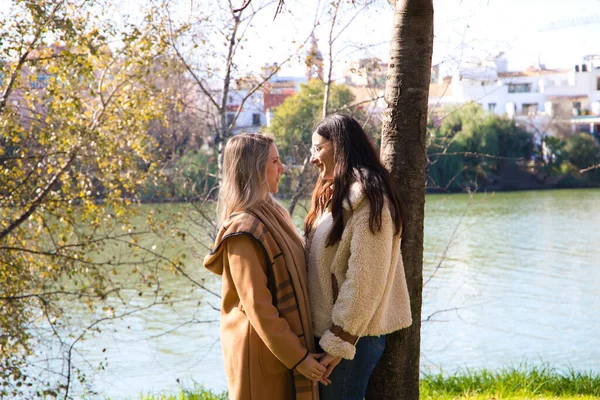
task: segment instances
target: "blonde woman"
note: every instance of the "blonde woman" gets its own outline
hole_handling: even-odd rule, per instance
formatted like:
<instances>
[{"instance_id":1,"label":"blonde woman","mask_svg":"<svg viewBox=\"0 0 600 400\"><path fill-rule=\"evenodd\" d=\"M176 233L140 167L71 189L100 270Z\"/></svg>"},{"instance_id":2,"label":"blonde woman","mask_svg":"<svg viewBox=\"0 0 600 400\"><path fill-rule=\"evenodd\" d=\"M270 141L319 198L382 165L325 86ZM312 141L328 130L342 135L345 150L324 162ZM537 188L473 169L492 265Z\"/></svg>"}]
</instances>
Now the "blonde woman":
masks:
<instances>
[{"instance_id":1,"label":"blonde woman","mask_svg":"<svg viewBox=\"0 0 600 400\"><path fill-rule=\"evenodd\" d=\"M317 125L312 136L312 162L319 170L319 178L313 193L312 206L305 220L305 233L307 237L309 291L316 334L321 348L327 353L320 362L329 367L324 378L332 380L330 385L320 385L321 400L360 400L364 398L369 379L385 348L385 335L411 324L410 304L400 249L402 225L402 209L399 196L388 173L380 162L376 152L359 123L348 115L330 115Z\"/></svg>"},{"instance_id":2,"label":"blonde woman","mask_svg":"<svg viewBox=\"0 0 600 400\"><path fill-rule=\"evenodd\" d=\"M311 316L307 292L307 279L303 241L297 233L289 215L270 195L278 191L279 179L284 170L272 138L256 134L240 134L230 139L224 149L223 178L218 203L219 230L212 252L204 258L204 266L212 272L222 276L221 339L230 400L255 399L279 399L318 400L317 384L326 370L316 359Z\"/></svg>"}]
</instances>

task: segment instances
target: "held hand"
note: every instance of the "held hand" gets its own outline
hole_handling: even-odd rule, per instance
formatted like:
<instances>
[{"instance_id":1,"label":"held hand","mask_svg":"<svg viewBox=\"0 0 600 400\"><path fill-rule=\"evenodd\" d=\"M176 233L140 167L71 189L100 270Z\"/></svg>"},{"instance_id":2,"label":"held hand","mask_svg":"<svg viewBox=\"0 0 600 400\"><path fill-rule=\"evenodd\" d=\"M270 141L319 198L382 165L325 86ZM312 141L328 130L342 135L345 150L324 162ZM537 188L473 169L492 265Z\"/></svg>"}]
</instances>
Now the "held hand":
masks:
<instances>
[{"instance_id":1,"label":"held hand","mask_svg":"<svg viewBox=\"0 0 600 400\"><path fill-rule=\"evenodd\" d=\"M333 356L332 355L327 353L321 360L320 362L323 366L327 368L326 371L323 376L322 381L324 380L327 381L327 384L332 382L328 379L328 378L332 371L341 361L341 357L337 357Z\"/></svg>"},{"instance_id":2,"label":"held hand","mask_svg":"<svg viewBox=\"0 0 600 400\"><path fill-rule=\"evenodd\" d=\"M297 371L304 376L315 383L320 381L322 377L326 370L326 367L320 364L317 360L324 356L321 354L316 354L310 353L296 368Z\"/></svg>"}]
</instances>

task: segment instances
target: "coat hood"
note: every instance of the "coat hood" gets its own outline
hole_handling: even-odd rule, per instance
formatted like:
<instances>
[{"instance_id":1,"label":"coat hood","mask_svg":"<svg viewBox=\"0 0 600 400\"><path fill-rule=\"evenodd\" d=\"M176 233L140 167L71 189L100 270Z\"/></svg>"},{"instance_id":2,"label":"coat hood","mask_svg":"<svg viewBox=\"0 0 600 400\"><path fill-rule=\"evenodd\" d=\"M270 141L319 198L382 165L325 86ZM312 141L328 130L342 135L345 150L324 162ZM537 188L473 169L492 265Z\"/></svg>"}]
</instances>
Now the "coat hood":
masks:
<instances>
[{"instance_id":1,"label":"coat hood","mask_svg":"<svg viewBox=\"0 0 600 400\"><path fill-rule=\"evenodd\" d=\"M344 209L349 210L355 210L357 207L363 200L366 196L363 187L362 183L358 181L354 181L356 182L352 183L349 189L349 197L350 203L345 199L342 204Z\"/></svg>"},{"instance_id":2,"label":"coat hood","mask_svg":"<svg viewBox=\"0 0 600 400\"><path fill-rule=\"evenodd\" d=\"M360 179L360 175L356 169L354 173L355 177L355 181L350 185L348 199L344 199L342 205L345 210L355 210L360 203L365 199L366 195L364 191L364 187Z\"/></svg>"},{"instance_id":3,"label":"coat hood","mask_svg":"<svg viewBox=\"0 0 600 400\"><path fill-rule=\"evenodd\" d=\"M230 217L223 223L218 233L213 246L213 250L209 254L205 256L203 264L205 268L209 270L209 271L218 275L222 275L224 266L223 265L223 251L224 253L223 239L228 229L233 223L233 219Z\"/></svg>"}]
</instances>

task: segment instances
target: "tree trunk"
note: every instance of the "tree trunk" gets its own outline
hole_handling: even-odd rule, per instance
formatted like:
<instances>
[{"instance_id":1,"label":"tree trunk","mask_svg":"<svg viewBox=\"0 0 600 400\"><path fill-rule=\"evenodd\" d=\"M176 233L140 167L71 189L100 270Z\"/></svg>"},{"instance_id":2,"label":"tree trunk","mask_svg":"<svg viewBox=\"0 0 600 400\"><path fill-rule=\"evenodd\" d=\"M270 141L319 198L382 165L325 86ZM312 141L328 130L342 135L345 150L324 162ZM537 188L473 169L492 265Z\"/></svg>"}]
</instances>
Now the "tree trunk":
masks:
<instances>
[{"instance_id":1,"label":"tree trunk","mask_svg":"<svg viewBox=\"0 0 600 400\"><path fill-rule=\"evenodd\" d=\"M411 302L413 324L408 328L388 335L385 352L370 381L366 399L415 400L419 398L419 382L420 340L423 274L423 232L425 193L426 147L426 128L428 107L428 90L430 81L433 44L433 0L398 0L396 4L393 33L390 48L390 57L386 85L386 106L382 133L381 156L383 163L391 172L398 185L404 206L404 223L401 249Z\"/></svg>"},{"instance_id":2,"label":"tree trunk","mask_svg":"<svg viewBox=\"0 0 600 400\"><path fill-rule=\"evenodd\" d=\"M306 180L309 174L308 168L310 164L310 155L307 155L304 160L299 176L298 184L294 193L291 200L288 210L289 214L293 216L294 211L297 203L305 194L307 184Z\"/></svg>"}]
</instances>

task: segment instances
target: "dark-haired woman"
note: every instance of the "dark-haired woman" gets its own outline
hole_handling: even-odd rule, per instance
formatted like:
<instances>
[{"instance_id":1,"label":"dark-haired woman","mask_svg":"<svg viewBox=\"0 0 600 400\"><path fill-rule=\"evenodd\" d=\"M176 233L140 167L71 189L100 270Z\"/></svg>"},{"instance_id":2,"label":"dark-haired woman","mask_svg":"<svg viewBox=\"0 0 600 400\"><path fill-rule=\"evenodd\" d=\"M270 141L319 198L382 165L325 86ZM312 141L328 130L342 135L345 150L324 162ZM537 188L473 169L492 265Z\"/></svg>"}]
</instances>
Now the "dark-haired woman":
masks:
<instances>
[{"instance_id":1,"label":"dark-haired woman","mask_svg":"<svg viewBox=\"0 0 600 400\"><path fill-rule=\"evenodd\" d=\"M330 115L320 122L312 133L311 161L319 170L319 179L313 192L311 209L305 219L305 233L307 237L308 267L308 288L314 324L314 331L320 346L327 354L320 362L329 368L326 373L331 381L329 385L320 385L321 400L363 400L369 379L385 348L385 335L410 325L412 321L408 293L400 249L402 226L402 209L400 199L387 170L383 167L375 150L359 123L351 117L343 115Z\"/></svg>"}]
</instances>

